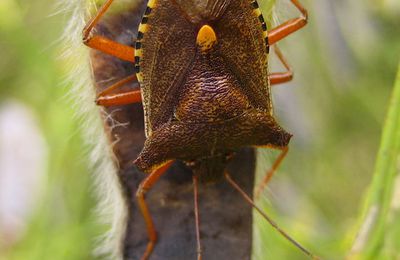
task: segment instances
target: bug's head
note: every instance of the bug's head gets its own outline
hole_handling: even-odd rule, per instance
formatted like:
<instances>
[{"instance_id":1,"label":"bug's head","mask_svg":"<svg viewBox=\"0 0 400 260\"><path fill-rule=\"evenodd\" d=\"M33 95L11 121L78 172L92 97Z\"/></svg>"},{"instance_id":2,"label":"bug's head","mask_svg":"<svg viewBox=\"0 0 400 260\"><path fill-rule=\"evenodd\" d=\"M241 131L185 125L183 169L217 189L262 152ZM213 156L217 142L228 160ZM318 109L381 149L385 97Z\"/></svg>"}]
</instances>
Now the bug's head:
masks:
<instances>
[{"instance_id":1,"label":"bug's head","mask_svg":"<svg viewBox=\"0 0 400 260\"><path fill-rule=\"evenodd\" d=\"M186 165L192 169L193 174L197 176L201 182L206 183L214 183L219 181L223 176L224 171L228 162L233 158L234 154L232 151L227 153L222 153L218 155L197 159L189 161L185 161Z\"/></svg>"}]
</instances>

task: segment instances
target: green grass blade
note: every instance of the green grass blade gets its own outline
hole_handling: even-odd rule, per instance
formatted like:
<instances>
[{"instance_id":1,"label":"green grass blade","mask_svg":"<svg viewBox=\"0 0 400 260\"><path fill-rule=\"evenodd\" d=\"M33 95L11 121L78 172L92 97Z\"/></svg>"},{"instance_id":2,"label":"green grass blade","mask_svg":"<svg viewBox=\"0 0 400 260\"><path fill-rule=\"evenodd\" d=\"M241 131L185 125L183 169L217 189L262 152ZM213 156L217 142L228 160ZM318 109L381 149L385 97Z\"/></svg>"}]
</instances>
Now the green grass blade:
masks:
<instances>
[{"instance_id":1,"label":"green grass blade","mask_svg":"<svg viewBox=\"0 0 400 260\"><path fill-rule=\"evenodd\" d=\"M398 210L399 205L396 201L399 194L400 184L399 180L400 176L399 164L400 158L400 66L393 91L385 124L384 125L380 148L378 154L373 177L372 183L368 192L364 212L358 233L350 253L351 258L356 259L379 259L392 257L396 250L388 253L389 245L397 240L391 234L393 230L397 230L396 225L400 226L394 215Z\"/></svg>"}]
</instances>

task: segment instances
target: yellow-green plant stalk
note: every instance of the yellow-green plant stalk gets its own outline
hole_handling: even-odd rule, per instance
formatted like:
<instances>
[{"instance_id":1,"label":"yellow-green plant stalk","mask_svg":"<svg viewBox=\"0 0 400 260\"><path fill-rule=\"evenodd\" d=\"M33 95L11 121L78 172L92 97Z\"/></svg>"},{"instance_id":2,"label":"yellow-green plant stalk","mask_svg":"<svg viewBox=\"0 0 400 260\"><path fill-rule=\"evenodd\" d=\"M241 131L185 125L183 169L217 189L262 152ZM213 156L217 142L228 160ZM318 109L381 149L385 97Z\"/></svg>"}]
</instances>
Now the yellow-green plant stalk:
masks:
<instances>
[{"instance_id":1,"label":"yellow-green plant stalk","mask_svg":"<svg viewBox=\"0 0 400 260\"><path fill-rule=\"evenodd\" d=\"M373 179L368 192L363 215L359 230L348 257L354 259L397 259L400 257L399 252L400 241L399 230L400 194L400 66L398 72L392 94L386 119L383 130L380 148L377 157Z\"/></svg>"}]
</instances>

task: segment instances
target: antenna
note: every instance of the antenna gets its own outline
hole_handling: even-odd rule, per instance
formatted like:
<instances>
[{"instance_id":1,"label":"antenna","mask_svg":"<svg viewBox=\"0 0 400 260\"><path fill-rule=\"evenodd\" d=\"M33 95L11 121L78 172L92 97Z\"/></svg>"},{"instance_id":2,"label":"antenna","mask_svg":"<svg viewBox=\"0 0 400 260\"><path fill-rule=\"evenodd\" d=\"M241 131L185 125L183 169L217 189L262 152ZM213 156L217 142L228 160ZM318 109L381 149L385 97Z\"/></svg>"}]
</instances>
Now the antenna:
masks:
<instances>
[{"instance_id":1,"label":"antenna","mask_svg":"<svg viewBox=\"0 0 400 260\"><path fill-rule=\"evenodd\" d=\"M251 198L239 187L237 183L233 181L233 180L227 171L225 171L224 175L227 181L241 194L244 199L262 215L270 224L273 228L274 228L288 240L295 246L311 258L316 260L321 258L316 256L306 249L291 237L284 231L279 227L277 223L273 220L264 212L257 206L256 206Z\"/></svg>"}]
</instances>

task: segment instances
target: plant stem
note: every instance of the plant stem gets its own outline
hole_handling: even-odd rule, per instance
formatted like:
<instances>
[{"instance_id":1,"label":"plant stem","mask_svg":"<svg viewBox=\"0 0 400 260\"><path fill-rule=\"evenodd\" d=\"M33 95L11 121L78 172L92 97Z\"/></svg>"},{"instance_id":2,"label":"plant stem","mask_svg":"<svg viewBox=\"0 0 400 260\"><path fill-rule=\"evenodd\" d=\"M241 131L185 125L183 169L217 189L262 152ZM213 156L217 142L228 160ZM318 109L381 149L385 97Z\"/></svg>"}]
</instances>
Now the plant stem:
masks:
<instances>
[{"instance_id":1,"label":"plant stem","mask_svg":"<svg viewBox=\"0 0 400 260\"><path fill-rule=\"evenodd\" d=\"M386 238L386 231L390 231L388 225L390 221L391 211L395 210L393 202L395 202L394 196L398 193L399 185L396 185L396 177L400 176L399 166L400 154L400 66L399 68L397 78L393 91L385 124L384 125L380 148L378 154L372 182L368 193L364 212L358 234L349 253L349 258L371 259L381 254L382 249Z\"/></svg>"}]
</instances>

